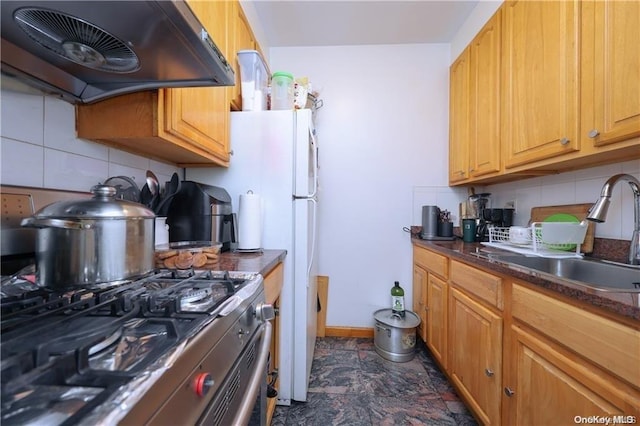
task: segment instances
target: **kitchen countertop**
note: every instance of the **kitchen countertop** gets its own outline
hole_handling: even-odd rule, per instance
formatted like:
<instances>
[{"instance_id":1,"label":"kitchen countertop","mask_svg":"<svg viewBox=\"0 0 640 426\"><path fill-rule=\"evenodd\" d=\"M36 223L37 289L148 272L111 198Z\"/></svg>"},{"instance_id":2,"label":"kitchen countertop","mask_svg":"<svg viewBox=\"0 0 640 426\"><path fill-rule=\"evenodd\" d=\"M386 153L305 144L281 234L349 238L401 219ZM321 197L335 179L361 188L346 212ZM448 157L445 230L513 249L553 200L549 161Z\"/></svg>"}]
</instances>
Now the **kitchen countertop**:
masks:
<instances>
[{"instance_id":1,"label":"kitchen countertop","mask_svg":"<svg viewBox=\"0 0 640 426\"><path fill-rule=\"evenodd\" d=\"M283 261L287 254L287 250L266 249L261 252L255 253L221 252L219 259L219 270L261 273L264 276L274 268L278 263Z\"/></svg>"},{"instance_id":2,"label":"kitchen countertop","mask_svg":"<svg viewBox=\"0 0 640 426\"><path fill-rule=\"evenodd\" d=\"M512 277L579 301L588 303L603 310L632 319L640 320L640 308L639 301L640 293L624 293L604 292L581 287L560 278L556 279L541 275L533 271L528 272L520 267L512 267L496 262L478 257L472 254L485 247L479 243L466 243L459 239L452 241L426 241L412 236L411 243L442 254L454 259L458 259L473 265L504 275L508 275Z\"/></svg>"}]
</instances>

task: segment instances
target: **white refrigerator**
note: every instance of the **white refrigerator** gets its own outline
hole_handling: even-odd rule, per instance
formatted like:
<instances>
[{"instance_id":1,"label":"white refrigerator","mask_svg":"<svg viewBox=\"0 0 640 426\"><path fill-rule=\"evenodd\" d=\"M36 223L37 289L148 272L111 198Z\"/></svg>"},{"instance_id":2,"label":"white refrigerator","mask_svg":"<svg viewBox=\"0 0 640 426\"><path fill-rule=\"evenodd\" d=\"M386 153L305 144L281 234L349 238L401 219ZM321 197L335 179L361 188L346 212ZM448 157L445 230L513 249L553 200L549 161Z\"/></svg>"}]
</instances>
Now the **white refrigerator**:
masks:
<instances>
[{"instance_id":1,"label":"white refrigerator","mask_svg":"<svg viewBox=\"0 0 640 426\"><path fill-rule=\"evenodd\" d=\"M237 212L240 195L250 191L261 196L263 201L263 247L270 249L286 249L287 253L284 263L284 283L279 304L280 326L280 356L278 369L280 381L278 404L289 405L291 400L306 401L309 378L315 345L318 307L317 284L317 249L318 149L311 109L294 110L231 112L231 147L233 151L229 168L187 169L186 173L187 179L226 188L232 198L232 209Z\"/></svg>"}]
</instances>

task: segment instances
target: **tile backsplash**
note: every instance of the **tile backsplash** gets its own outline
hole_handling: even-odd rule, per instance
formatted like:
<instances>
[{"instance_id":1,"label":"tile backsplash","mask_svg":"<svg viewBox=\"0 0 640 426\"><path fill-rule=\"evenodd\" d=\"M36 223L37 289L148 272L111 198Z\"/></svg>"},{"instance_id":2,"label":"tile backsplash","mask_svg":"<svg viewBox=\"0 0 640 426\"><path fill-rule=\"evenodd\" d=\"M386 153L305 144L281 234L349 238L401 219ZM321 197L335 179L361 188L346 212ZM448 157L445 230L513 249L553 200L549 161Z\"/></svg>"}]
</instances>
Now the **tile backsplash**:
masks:
<instances>
[{"instance_id":1,"label":"tile backsplash","mask_svg":"<svg viewBox=\"0 0 640 426\"><path fill-rule=\"evenodd\" d=\"M77 191L86 191L111 176L127 176L132 178L142 187L147 169L152 170L162 182L169 180L172 173L177 172L182 178L182 170L175 165L132 154L100 144L77 138L75 130L75 110L72 104L50 97L20 93L3 90L0 94L1 109L0 122L1 150L0 184ZM476 188L476 192L491 192L492 207L504 207L506 202L516 200L515 225L526 225L529 220L531 207L595 202L605 181L616 173L628 173L640 179L640 159L628 161L559 174ZM615 186L606 222L596 225L596 237L629 240L633 229L633 193L624 181ZM421 225L421 206L426 205L437 205L452 212L454 224L458 223L458 203L467 198L467 189L442 186L413 186L412 216L414 225Z\"/></svg>"},{"instance_id":2,"label":"tile backsplash","mask_svg":"<svg viewBox=\"0 0 640 426\"><path fill-rule=\"evenodd\" d=\"M507 202L516 200L516 212L513 224L526 226L529 222L531 207L591 203L596 201L606 180L615 174L624 173L631 174L640 180L640 159L606 165L581 170L493 185L483 187L475 186L476 193L485 192L491 193L491 207L504 207ZM627 182L619 182L614 189L606 222L596 224L596 237L613 239L630 240L633 229L634 217L633 194ZM421 206L426 205L435 205L452 212L452 218L455 226L459 225L458 203L467 199L467 189L432 186L415 186L413 190L413 225L421 225Z\"/></svg>"},{"instance_id":3,"label":"tile backsplash","mask_svg":"<svg viewBox=\"0 0 640 426\"><path fill-rule=\"evenodd\" d=\"M529 220L531 207L589 203L593 203L598 199L603 185L607 179L616 174L625 173L640 179L640 159L600 166L558 174L512 182L487 186L485 190L493 194L492 198L494 207L504 207L505 203L512 200L516 200L517 206L515 221L515 225L526 225ZM633 231L634 221L634 200L633 193L627 182L620 181L614 188L608 213L605 222L596 224L595 237L617 239L630 240Z\"/></svg>"},{"instance_id":4,"label":"tile backsplash","mask_svg":"<svg viewBox=\"0 0 640 426\"><path fill-rule=\"evenodd\" d=\"M0 184L87 192L92 186L102 182L111 176L127 176L133 178L140 188L144 185L146 170L152 170L162 182L169 181L172 173L177 172L182 178L182 169L173 164L169 164L126 152L97 143L77 138L75 128L75 107L69 103L47 96L35 95L2 90L0 94L1 104L0 128L1 144L1 157Z\"/></svg>"},{"instance_id":5,"label":"tile backsplash","mask_svg":"<svg viewBox=\"0 0 640 426\"><path fill-rule=\"evenodd\" d=\"M422 206L427 205L436 205L442 210L447 210L451 212L451 220L454 224L454 226L458 226L459 222L459 203L467 198L468 191L467 188L442 186L415 186L413 189L413 220L412 224L417 225L422 225Z\"/></svg>"}]
</instances>

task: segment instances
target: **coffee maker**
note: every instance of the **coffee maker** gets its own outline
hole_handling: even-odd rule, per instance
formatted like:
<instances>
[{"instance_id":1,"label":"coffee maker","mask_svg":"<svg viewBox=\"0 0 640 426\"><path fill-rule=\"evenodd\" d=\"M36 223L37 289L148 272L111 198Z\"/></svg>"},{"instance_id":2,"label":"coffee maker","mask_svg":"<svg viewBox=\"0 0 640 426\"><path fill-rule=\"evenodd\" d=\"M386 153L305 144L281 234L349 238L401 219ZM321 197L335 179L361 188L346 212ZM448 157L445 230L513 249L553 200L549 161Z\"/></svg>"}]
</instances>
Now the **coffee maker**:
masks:
<instances>
[{"instance_id":1,"label":"coffee maker","mask_svg":"<svg viewBox=\"0 0 640 426\"><path fill-rule=\"evenodd\" d=\"M489 229L492 227L509 227L513 225L513 220L514 208L485 208L481 213L480 224L477 229L477 235L478 241L489 241Z\"/></svg>"},{"instance_id":2,"label":"coffee maker","mask_svg":"<svg viewBox=\"0 0 640 426\"><path fill-rule=\"evenodd\" d=\"M231 198L227 191L223 188L190 181L182 181L180 189L173 198L167 216L166 222L169 227L169 242L192 241L209 241L222 243L221 251L229 251L237 241L237 221L235 213L232 213L232 205Z\"/></svg>"}]
</instances>

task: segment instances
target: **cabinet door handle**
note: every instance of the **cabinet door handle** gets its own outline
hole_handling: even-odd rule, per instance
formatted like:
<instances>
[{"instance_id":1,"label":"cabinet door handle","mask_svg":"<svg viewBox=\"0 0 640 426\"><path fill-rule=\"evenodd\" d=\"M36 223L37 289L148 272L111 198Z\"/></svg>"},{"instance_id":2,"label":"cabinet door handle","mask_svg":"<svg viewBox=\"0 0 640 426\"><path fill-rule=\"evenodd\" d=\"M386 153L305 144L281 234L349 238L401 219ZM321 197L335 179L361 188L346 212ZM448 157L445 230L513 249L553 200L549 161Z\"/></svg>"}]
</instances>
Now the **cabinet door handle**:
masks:
<instances>
[{"instance_id":1,"label":"cabinet door handle","mask_svg":"<svg viewBox=\"0 0 640 426\"><path fill-rule=\"evenodd\" d=\"M510 397L514 395L516 393L508 387L505 387L504 390L506 396Z\"/></svg>"},{"instance_id":2,"label":"cabinet door handle","mask_svg":"<svg viewBox=\"0 0 640 426\"><path fill-rule=\"evenodd\" d=\"M487 377L491 377L494 376L494 372L491 369L487 368L485 370L485 374Z\"/></svg>"},{"instance_id":3,"label":"cabinet door handle","mask_svg":"<svg viewBox=\"0 0 640 426\"><path fill-rule=\"evenodd\" d=\"M592 129L588 134L589 138L597 138L595 137L599 136L599 131L596 129Z\"/></svg>"},{"instance_id":4,"label":"cabinet door handle","mask_svg":"<svg viewBox=\"0 0 640 426\"><path fill-rule=\"evenodd\" d=\"M565 145L569 144L570 142L571 141L567 138L563 138L560 140L560 144L564 146Z\"/></svg>"}]
</instances>

